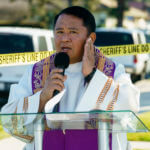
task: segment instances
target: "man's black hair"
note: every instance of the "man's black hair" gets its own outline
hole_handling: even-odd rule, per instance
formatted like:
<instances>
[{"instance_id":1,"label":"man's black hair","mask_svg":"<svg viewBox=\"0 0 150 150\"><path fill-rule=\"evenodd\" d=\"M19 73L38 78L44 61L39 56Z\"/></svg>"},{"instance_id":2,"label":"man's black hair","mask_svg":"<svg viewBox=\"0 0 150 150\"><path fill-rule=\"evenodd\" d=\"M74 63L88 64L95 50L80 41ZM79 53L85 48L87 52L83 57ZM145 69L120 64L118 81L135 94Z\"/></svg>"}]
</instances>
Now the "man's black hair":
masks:
<instances>
[{"instance_id":1,"label":"man's black hair","mask_svg":"<svg viewBox=\"0 0 150 150\"><path fill-rule=\"evenodd\" d=\"M91 32L95 32L96 26L95 19L93 15L86 9L82 7L78 6L73 6L71 7L70 7L63 9L60 13L56 15L54 19L54 23L53 27L55 28L56 23L60 15L64 14L71 15L72 15L79 18L83 20L83 25L87 28L88 32L89 35Z\"/></svg>"}]
</instances>

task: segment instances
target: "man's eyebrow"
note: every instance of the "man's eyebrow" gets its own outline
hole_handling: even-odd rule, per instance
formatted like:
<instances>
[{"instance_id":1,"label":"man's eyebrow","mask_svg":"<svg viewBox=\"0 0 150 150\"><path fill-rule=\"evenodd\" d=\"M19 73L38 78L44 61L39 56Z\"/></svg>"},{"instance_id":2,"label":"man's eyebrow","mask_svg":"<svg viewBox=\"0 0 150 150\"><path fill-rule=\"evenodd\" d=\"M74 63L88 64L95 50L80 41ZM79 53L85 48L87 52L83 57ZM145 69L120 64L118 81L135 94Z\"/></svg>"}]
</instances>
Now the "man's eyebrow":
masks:
<instances>
[{"instance_id":1,"label":"man's eyebrow","mask_svg":"<svg viewBox=\"0 0 150 150\"><path fill-rule=\"evenodd\" d=\"M63 28L57 28L54 30L63 30Z\"/></svg>"}]
</instances>

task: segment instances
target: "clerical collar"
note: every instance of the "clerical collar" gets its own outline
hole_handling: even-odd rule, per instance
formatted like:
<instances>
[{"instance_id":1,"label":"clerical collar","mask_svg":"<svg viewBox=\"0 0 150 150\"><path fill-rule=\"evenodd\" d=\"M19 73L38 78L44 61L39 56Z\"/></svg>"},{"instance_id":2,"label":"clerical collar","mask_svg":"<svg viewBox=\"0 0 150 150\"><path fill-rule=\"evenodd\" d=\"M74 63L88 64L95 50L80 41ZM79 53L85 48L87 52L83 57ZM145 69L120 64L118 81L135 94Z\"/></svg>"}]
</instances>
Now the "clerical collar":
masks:
<instances>
[{"instance_id":1,"label":"clerical collar","mask_svg":"<svg viewBox=\"0 0 150 150\"><path fill-rule=\"evenodd\" d=\"M79 63L70 64L69 67L64 71L72 73L81 72L82 70L82 62L77 62Z\"/></svg>"}]
</instances>

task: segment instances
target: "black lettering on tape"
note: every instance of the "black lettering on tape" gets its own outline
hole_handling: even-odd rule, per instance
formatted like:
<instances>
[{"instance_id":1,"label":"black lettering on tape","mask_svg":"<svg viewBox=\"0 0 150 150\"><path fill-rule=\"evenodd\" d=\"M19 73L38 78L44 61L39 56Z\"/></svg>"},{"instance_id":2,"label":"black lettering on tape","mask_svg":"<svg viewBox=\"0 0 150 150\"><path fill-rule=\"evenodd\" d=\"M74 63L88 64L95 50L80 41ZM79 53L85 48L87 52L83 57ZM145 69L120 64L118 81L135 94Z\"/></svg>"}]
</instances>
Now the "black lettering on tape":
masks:
<instances>
[{"instance_id":1,"label":"black lettering on tape","mask_svg":"<svg viewBox=\"0 0 150 150\"><path fill-rule=\"evenodd\" d=\"M123 54L126 54L127 52L127 47L125 45L123 48Z\"/></svg>"},{"instance_id":2,"label":"black lettering on tape","mask_svg":"<svg viewBox=\"0 0 150 150\"><path fill-rule=\"evenodd\" d=\"M35 61L39 61L38 58L38 53L35 53Z\"/></svg>"},{"instance_id":3,"label":"black lettering on tape","mask_svg":"<svg viewBox=\"0 0 150 150\"><path fill-rule=\"evenodd\" d=\"M143 53L145 51L144 46L145 45L141 45L141 49Z\"/></svg>"},{"instance_id":4,"label":"black lettering on tape","mask_svg":"<svg viewBox=\"0 0 150 150\"><path fill-rule=\"evenodd\" d=\"M113 48L109 48L110 52L109 53L110 55L113 54Z\"/></svg>"},{"instance_id":5,"label":"black lettering on tape","mask_svg":"<svg viewBox=\"0 0 150 150\"><path fill-rule=\"evenodd\" d=\"M25 55L23 53L21 57L22 59L21 60L24 64L25 60Z\"/></svg>"},{"instance_id":6,"label":"black lettering on tape","mask_svg":"<svg viewBox=\"0 0 150 150\"><path fill-rule=\"evenodd\" d=\"M35 61L35 53L32 53L30 59L30 61Z\"/></svg>"},{"instance_id":7,"label":"black lettering on tape","mask_svg":"<svg viewBox=\"0 0 150 150\"><path fill-rule=\"evenodd\" d=\"M27 54L27 62L30 62L31 60L30 56L31 58L31 56Z\"/></svg>"},{"instance_id":8,"label":"black lettering on tape","mask_svg":"<svg viewBox=\"0 0 150 150\"><path fill-rule=\"evenodd\" d=\"M40 52L40 60L44 59L43 58L43 54L44 53Z\"/></svg>"},{"instance_id":9,"label":"black lettering on tape","mask_svg":"<svg viewBox=\"0 0 150 150\"><path fill-rule=\"evenodd\" d=\"M118 54L122 53L121 52L121 47L119 45L118 50Z\"/></svg>"},{"instance_id":10,"label":"black lettering on tape","mask_svg":"<svg viewBox=\"0 0 150 150\"><path fill-rule=\"evenodd\" d=\"M0 56L0 64L2 64L2 56Z\"/></svg>"}]
</instances>

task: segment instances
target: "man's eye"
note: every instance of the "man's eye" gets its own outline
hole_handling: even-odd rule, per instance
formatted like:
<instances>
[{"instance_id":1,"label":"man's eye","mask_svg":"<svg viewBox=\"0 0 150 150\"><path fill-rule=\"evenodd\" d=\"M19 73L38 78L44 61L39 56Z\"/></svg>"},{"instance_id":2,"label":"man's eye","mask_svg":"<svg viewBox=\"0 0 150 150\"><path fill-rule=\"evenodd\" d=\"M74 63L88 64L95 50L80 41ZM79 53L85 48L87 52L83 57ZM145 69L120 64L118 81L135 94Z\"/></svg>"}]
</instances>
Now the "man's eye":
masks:
<instances>
[{"instance_id":1,"label":"man's eye","mask_svg":"<svg viewBox=\"0 0 150 150\"><path fill-rule=\"evenodd\" d=\"M70 33L74 34L78 34L77 33L76 31L70 31Z\"/></svg>"},{"instance_id":2,"label":"man's eye","mask_svg":"<svg viewBox=\"0 0 150 150\"><path fill-rule=\"evenodd\" d=\"M62 31L57 31L57 34L62 34L64 32Z\"/></svg>"}]
</instances>

